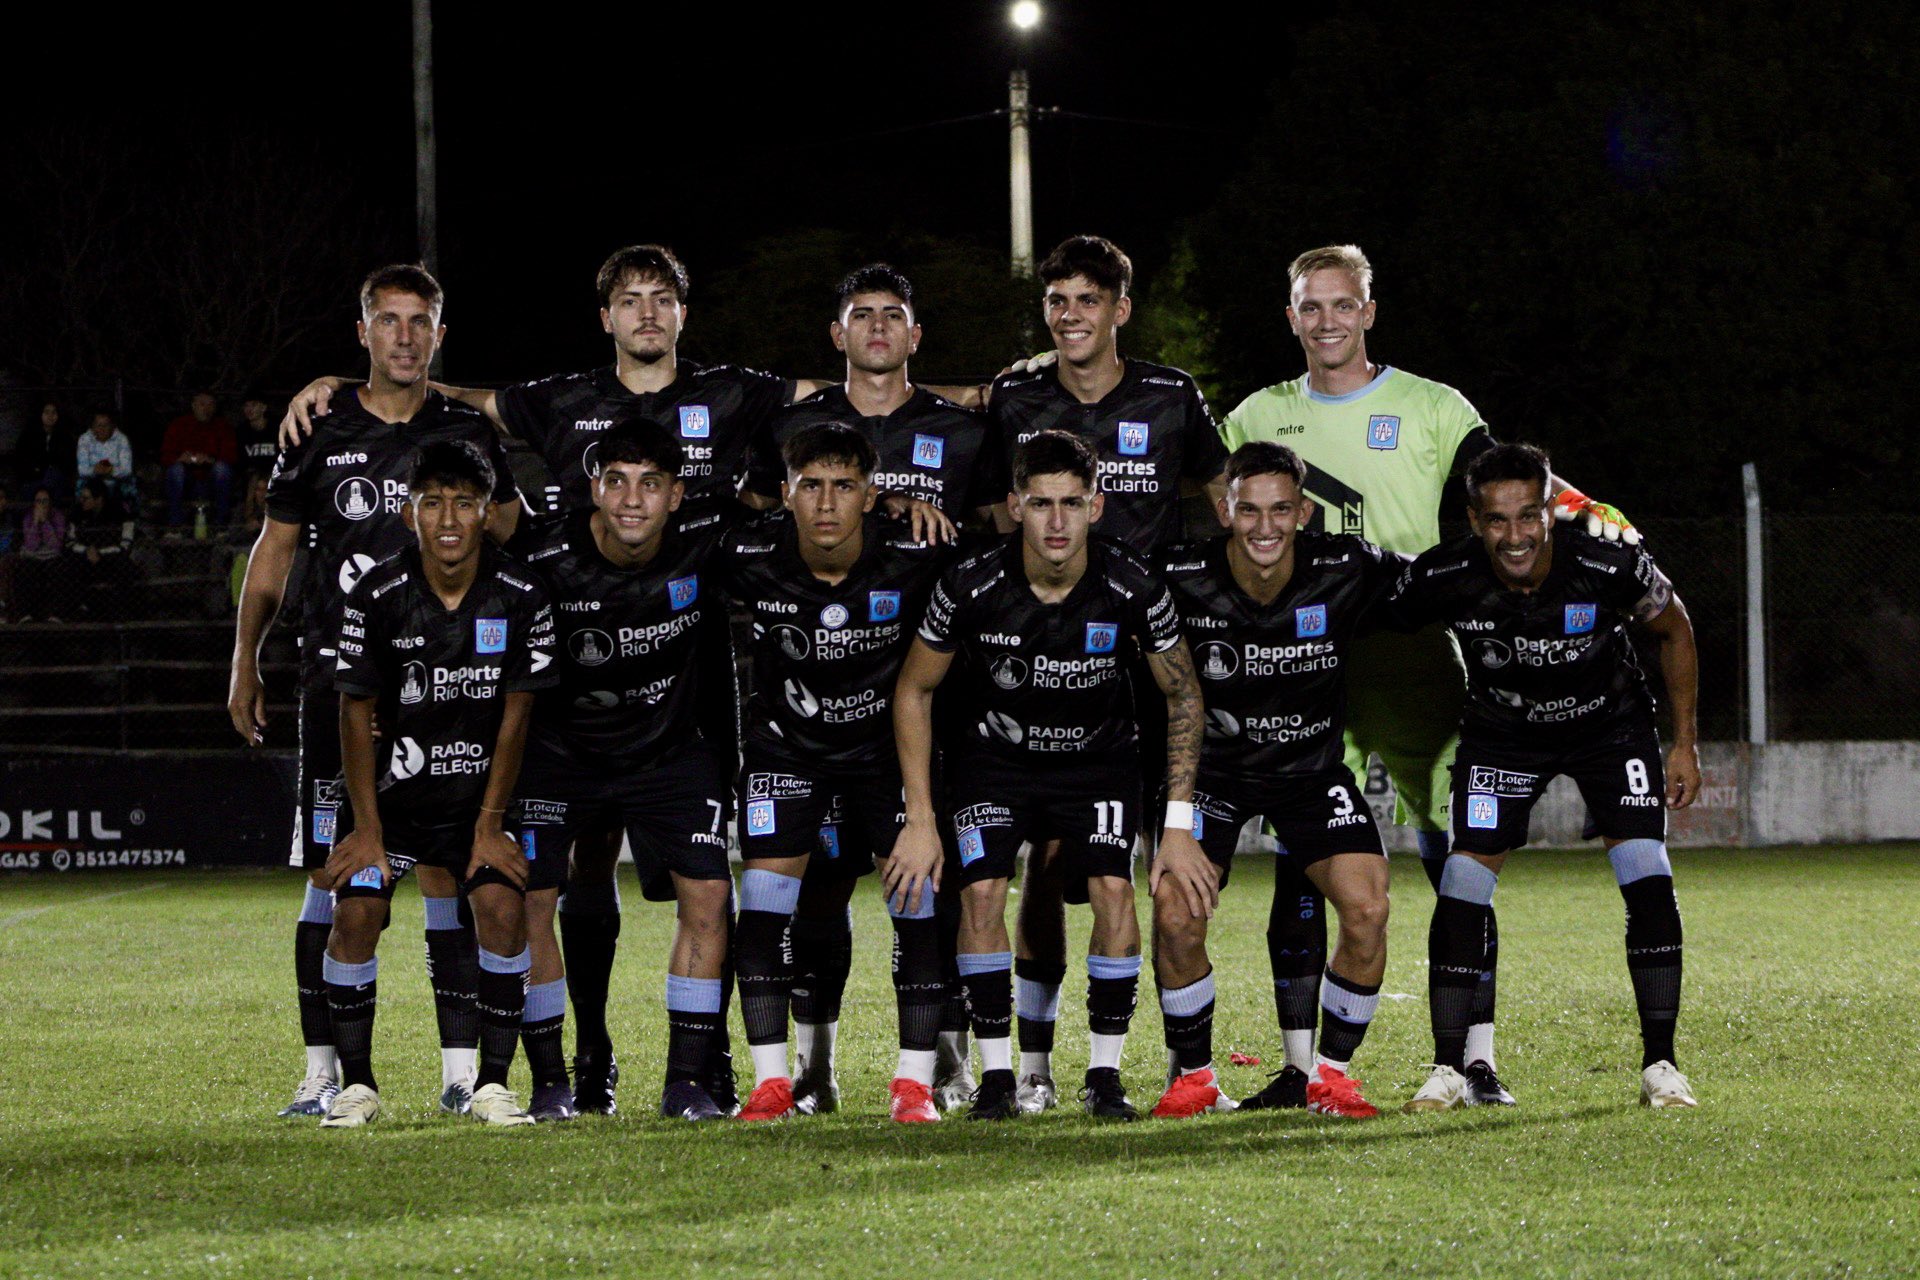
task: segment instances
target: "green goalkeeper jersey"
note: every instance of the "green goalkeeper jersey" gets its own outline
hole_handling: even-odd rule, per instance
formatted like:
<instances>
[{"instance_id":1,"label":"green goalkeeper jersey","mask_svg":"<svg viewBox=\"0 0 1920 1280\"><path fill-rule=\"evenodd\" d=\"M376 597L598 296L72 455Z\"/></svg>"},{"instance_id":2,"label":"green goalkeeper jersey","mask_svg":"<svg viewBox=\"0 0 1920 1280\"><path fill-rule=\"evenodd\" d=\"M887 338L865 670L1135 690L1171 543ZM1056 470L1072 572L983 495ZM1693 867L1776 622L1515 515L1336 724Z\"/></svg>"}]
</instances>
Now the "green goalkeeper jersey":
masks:
<instances>
[{"instance_id":1,"label":"green goalkeeper jersey","mask_svg":"<svg viewBox=\"0 0 1920 1280\"><path fill-rule=\"evenodd\" d=\"M1486 425L1472 405L1455 389L1388 366L1363 389L1332 397L1310 390L1307 374L1251 394L1228 415L1220 430L1230 450L1250 441L1274 441L1291 447L1309 464L1307 491L1319 507L1313 526L1331 534L1355 534L1392 551L1414 555L1439 542L1438 514L1442 489L1462 440Z\"/></svg>"}]
</instances>

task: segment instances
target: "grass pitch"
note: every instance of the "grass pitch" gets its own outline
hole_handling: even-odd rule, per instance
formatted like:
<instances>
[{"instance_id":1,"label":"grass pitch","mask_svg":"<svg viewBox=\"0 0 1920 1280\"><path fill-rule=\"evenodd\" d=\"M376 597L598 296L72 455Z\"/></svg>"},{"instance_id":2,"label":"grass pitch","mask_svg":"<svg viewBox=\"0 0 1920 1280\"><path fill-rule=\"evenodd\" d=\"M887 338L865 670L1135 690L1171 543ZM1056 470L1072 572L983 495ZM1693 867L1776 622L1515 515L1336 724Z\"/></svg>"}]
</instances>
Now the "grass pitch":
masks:
<instances>
[{"instance_id":1,"label":"grass pitch","mask_svg":"<svg viewBox=\"0 0 1920 1280\"><path fill-rule=\"evenodd\" d=\"M1884 847L1677 854L1688 954L1679 1052L1703 1105L1694 1114L1650 1113L1636 1106L1638 1047L1621 941L1621 904L1600 851L1523 853L1502 879L1500 1059L1519 1109L1402 1117L1429 1051L1423 975L1430 892L1413 859L1396 859L1392 955L1381 1010L1354 1069L1387 1116L1361 1124L1286 1112L1100 1127L1072 1108L1003 1125L893 1126L884 1116L893 1041L887 922L873 893L857 902L856 965L842 1026L843 1113L758 1127L654 1119L661 1065L661 974L669 915L630 894L614 1007L625 1117L503 1133L432 1112L439 1075L416 892L403 887L386 947L375 1052L388 1114L372 1131L332 1132L275 1118L302 1066L291 994L291 932L300 892L292 875L184 873L0 881L0 1275L396 1275L1175 1276L1896 1276L1920 1272L1920 1088L1913 993L1920 985L1920 848ZM1221 997L1215 1048L1260 1053L1266 1067L1220 1069L1230 1092L1250 1093L1279 1062L1263 936L1271 879L1263 858L1239 865L1213 934ZM1164 1060L1151 984L1145 981L1124 1075L1143 1110L1157 1096ZM1070 975L1056 1063L1065 1094L1085 1063L1083 980Z\"/></svg>"}]
</instances>

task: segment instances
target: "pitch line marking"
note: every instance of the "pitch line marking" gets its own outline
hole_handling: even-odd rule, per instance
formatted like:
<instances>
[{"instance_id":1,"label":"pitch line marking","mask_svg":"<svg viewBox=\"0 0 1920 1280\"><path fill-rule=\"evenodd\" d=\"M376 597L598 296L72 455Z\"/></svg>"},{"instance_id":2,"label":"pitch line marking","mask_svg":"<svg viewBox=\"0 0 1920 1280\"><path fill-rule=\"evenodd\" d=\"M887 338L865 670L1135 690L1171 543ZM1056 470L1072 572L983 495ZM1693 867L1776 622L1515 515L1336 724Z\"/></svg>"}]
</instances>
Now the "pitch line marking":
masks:
<instances>
[{"instance_id":1,"label":"pitch line marking","mask_svg":"<svg viewBox=\"0 0 1920 1280\"><path fill-rule=\"evenodd\" d=\"M7 928L63 906L82 906L120 897L165 887L167 883L163 882L133 888L92 895L74 902L55 903L15 913L0 919L0 928Z\"/></svg>"}]
</instances>

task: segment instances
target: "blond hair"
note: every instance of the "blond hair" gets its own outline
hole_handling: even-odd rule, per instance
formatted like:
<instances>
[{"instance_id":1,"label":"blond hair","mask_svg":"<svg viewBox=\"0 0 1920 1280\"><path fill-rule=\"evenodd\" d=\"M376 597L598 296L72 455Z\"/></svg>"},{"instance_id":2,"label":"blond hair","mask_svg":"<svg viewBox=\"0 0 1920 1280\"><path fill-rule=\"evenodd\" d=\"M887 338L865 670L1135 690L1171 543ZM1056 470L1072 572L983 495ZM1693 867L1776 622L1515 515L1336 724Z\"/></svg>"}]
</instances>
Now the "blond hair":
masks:
<instances>
[{"instance_id":1,"label":"blond hair","mask_svg":"<svg viewBox=\"0 0 1920 1280\"><path fill-rule=\"evenodd\" d=\"M1313 249L1303 253L1293 260L1288 269L1289 285L1293 285L1314 271L1329 269L1343 270L1352 273L1357 279L1362 300L1370 300L1373 270L1364 252L1355 244L1338 244Z\"/></svg>"}]
</instances>

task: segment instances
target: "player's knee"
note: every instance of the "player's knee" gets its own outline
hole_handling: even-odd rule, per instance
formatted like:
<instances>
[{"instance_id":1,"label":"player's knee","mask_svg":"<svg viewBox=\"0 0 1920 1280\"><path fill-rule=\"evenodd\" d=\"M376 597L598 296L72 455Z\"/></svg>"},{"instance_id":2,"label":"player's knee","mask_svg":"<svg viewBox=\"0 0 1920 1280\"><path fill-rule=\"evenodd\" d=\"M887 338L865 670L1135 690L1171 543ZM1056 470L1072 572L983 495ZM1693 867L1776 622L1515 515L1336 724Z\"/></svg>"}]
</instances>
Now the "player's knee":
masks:
<instances>
[{"instance_id":1,"label":"player's knee","mask_svg":"<svg viewBox=\"0 0 1920 1280\"><path fill-rule=\"evenodd\" d=\"M336 904L335 914L327 949L336 959L349 963L363 963L374 955L387 913L387 903L378 897L355 896L339 900Z\"/></svg>"},{"instance_id":2,"label":"player's knee","mask_svg":"<svg viewBox=\"0 0 1920 1280\"><path fill-rule=\"evenodd\" d=\"M1007 889L1006 882L1001 880L985 880L963 886L959 898L962 929L977 929L1003 920Z\"/></svg>"},{"instance_id":3,"label":"player's knee","mask_svg":"<svg viewBox=\"0 0 1920 1280\"><path fill-rule=\"evenodd\" d=\"M1342 933L1368 940L1384 937L1389 917L1389 902L1385 892L1368 891L1335 903Z\"/></svg>"},{"instance_id":4,"label":"player's knee","mask_svg":"<svg viewBox=\"0 0 1920 1280\"><path fill-rule=\"evenodd\" d=\"M1167 885L1164 881L1160 892L1155 895L1153 925L1156 952L1164 950L1173 956L1183 959L1204 948L1207 922L1204 917L1194 917L1182 894L1167 891Z\"/></svg>"}]
</instances>

